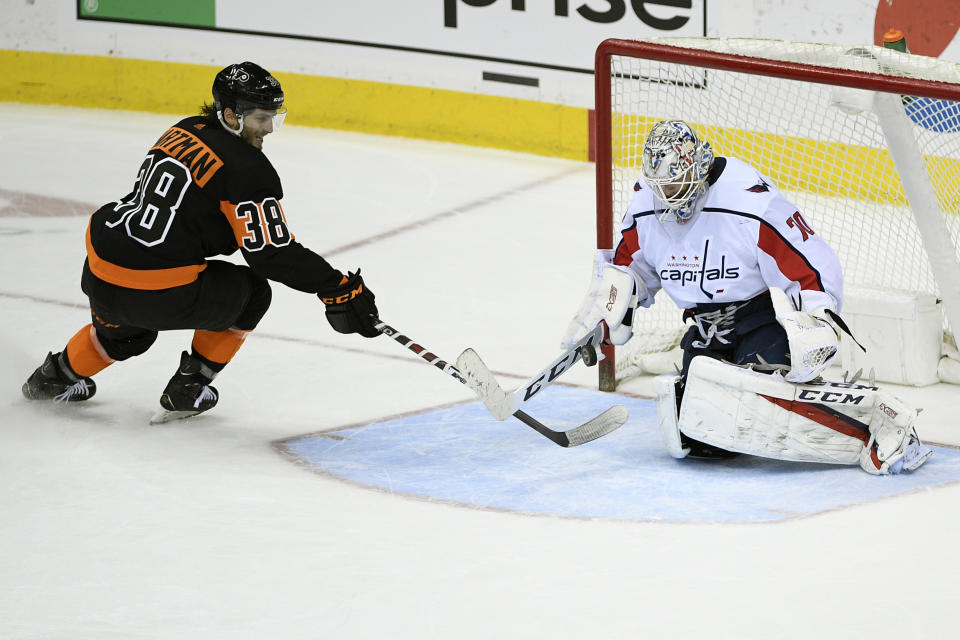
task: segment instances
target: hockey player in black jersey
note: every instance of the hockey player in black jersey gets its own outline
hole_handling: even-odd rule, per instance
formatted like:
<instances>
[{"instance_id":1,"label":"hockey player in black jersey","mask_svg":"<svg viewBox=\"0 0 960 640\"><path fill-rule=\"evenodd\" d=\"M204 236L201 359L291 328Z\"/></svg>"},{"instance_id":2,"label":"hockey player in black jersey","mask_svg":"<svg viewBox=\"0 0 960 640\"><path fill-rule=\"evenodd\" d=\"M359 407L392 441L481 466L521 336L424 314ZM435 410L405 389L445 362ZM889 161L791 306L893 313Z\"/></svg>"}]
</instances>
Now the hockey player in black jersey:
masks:
<instances>
[{"instance_id":1,"label":"hockey player in black jersey","mask_svg":"<svg viewBox=\"0 0 960 640\"><path fill-rule=\"evenodd\" d=\"M79 330L59 353L50 353L21 388L27 399L66 402L88 400L97 391L92 376L114 362L145 353L162 330L194 329L191 349L182 353L178 368L163 391L155 421L192 416L215 407L219 397L211 381L227 365L266 312L271 302L270 280L321 297L329 323L338 332L377 337L375 298L358 271L343 274L320 256L297 242L289 229L281 202L283 193L277 172L262 151L264 137L278 129L286 113L281 85L269 72L250 61L228 66L216 74L212 87L213 105L203 105L200 115L184 118L159 137L139 166L131 194L100 208L91 217L86 234L87 258L82 268L81 287L89 299L92 322ZM207 259L239 251L247 265Z\"/></svg>"}]
</instances>

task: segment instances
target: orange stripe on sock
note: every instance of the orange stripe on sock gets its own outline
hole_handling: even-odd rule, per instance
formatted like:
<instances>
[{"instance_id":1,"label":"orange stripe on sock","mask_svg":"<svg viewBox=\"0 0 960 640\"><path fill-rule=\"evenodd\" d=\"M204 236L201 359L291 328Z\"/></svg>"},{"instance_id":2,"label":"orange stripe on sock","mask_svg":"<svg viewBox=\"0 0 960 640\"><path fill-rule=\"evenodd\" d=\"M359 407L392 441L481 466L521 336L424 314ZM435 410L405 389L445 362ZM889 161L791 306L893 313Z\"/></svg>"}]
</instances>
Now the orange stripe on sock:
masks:
<instances>
[{"instance_id":1,"label":"orange stripe on sock","mask_svg":"<svg viewBox=\"0 0 960 640\"><path fill-rule=\"evenodd\" d=\"M77 375L83 377L91 377L114 362L105 352L96 337L95 329L92 324L88 324L77 332L68 342L66 349L70 366Z\"/></svg>"},{"instance_id":2,"label":"orange stripe on sock","mask_svg":"<svg viewBox=\"0 0 960 640\"><path fill-rule=\"evenodd\" d=\"M216 332L201 330L195 330L192 344L192 348L200 355L212 362L226 364L233 358L242 345L244 340L249 332L236 329L230 329L223 331Z\"/></svg>"}]
</instances>

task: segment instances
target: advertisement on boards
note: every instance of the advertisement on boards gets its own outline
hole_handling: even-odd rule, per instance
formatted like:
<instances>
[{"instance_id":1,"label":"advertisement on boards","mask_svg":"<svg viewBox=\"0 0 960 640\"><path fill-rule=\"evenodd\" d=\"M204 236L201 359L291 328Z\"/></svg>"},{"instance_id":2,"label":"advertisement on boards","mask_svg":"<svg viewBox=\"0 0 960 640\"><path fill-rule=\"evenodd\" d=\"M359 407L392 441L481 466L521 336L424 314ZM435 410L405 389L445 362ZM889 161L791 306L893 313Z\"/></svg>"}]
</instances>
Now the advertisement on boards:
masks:
<instances>
[{"instance_id":1,"label":"advertisement on boards","mask_svg":"<svg viewBox=\"0 0 960 640\"><path fill-rule=\"evenodd\" d=\"M259 35L456 58L503 62L530 67L592 74L592 59L598 42L610 37L647 38L661 36L702 36L707 34L706 0L411 0L404 2L365 0L305 2L301 0L272 0L267 12L259 0L149 0L133 3L117 0L78 0L78 19L201 28L220 32Z\"/></svg>"}]
</instances>

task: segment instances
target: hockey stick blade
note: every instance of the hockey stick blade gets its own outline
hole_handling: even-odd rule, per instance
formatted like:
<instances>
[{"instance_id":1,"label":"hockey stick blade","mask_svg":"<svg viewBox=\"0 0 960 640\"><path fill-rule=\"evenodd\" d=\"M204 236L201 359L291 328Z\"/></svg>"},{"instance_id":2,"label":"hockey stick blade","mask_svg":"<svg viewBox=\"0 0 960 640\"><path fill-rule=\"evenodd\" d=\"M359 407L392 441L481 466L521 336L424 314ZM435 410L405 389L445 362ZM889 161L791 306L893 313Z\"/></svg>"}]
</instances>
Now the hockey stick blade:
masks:
<instances>
[{"instance_id":1,"label":"hockey stick blade","mask_svg":"<svg viewBox=\"0 0 960 640\"><path fill-rule=\"evenodd\" d=\"M512 399L501 387L490 370L475 351L471 348L467 348L458 356L456 364L458 369L468 382L469 386L473 389L493 416L498 420L504 420L514 413Z\"/></svg>"},{"instance_id":2,"label":"hockey stick blade","mask_svg":"<svg viewBox=\"0 0 960 640\"><path fill-rule=\"evenodd\" d=\"M615 405L598 416L568 431L556 431L544 425L530 415L518 410L511 415L561 447L572 447L592 441L617 429L626 422L628 415L626 408L620 405ZM391 338L440 370L463 384L470 386L468 381L457 368L450 365L388 324L379 320L375 326L382 334Z\"/></svg>"},{"instance_id":3,"label":"hockey stick blade","mask_svg":"<svg viewBox=\"0 0 960 640\"><path fill-rule=\"evenodd\" d=\"M590 346L597 350L605 335L605 325L601 322L589 333L555 359L552 363L511 393L505 392L481 358L473 349L467 348L458 358L455 364L495 418L503 420L517 412L522 405L555 381L581 359L584 347Z\"/></svg>"},{"instance_id":4,"label":"hockey stick blade","mask_svg":"<svg viewBox=\"0 0 960 640\"><path fill-rule=\"evenodd\" d=\"M519 410L513 415L529 426L560 446L567 447L579 446L611 433L626 423L629 415L627 409L622 405L614 405L596 417L568 431L555 431L547 428L524 412Z\"/></svg>"}]
</instances>

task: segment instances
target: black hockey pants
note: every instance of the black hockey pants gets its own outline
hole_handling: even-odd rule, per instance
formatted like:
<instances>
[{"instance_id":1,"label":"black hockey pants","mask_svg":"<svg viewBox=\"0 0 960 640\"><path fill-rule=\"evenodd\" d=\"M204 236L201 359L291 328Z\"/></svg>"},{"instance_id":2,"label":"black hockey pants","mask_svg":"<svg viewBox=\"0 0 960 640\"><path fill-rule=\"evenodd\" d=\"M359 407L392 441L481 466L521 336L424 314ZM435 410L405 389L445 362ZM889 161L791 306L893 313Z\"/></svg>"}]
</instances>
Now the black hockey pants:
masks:
<instances>
[{"instance_id":1,"label":"black hockey pants","mask_svg":"<svg viewBox=\"0 0 960 640\"><path fill-rule=\"evenodd\" d=\"M159 331L196 329L218 331L234 328L249 331L253 330L270 306L272 294L269 282L246 266L213 260L200 273L197 280L187 285L159 290L143 290L120 287L103 281L93 275L85 261L80 286L88 297L97 338L109 356L115 360L122 360L145 353L155 341Z\"/></svg>"}]
</instances>

